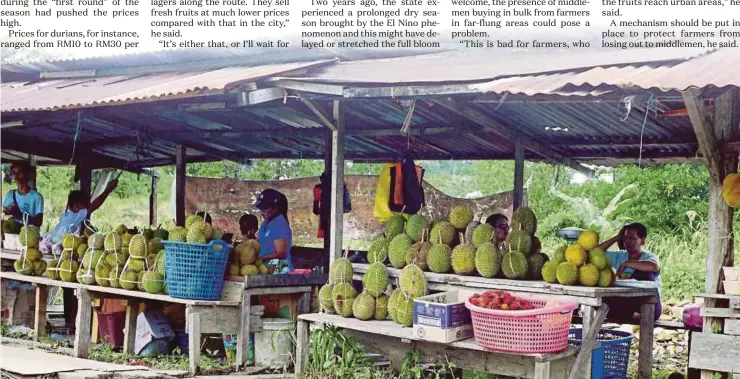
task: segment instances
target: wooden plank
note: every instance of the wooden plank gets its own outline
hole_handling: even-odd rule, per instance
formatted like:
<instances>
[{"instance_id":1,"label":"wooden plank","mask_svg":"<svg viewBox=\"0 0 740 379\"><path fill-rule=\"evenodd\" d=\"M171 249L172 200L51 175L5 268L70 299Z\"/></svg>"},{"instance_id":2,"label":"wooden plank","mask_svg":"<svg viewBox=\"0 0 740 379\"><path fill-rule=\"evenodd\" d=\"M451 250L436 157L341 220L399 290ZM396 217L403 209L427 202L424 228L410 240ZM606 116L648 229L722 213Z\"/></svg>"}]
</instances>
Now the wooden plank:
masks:
<instances>
[{"instance_id":1,"label":"wooden plank","mask_svg":"<svg viewBox=\"0 0 740 379\"><path fill-rule=\"evenodd\" d=\"M0 279L8 280L12 280L42 285L76 289L82 286L78 283L64 282L60 280L54 280L47 277L22 275L18 273L14 272L0 272Z\"/></svg>"},{"instance_id":2,"label":"wooden plank","mask_svg":"<svg viewBox=\"0 0 740 379\"><path fill-rule=\"evenodd\" d=\"M740 359L737 358L740 351L740 336L735 336L707 333L694 333L691 346L691 353L689 359L689 367L704 370L724 372L736 372L740 371Z\"/></svg>"},{"instance_id":3,"label":"wooden plank","mask_svg":"<svg viewBox=\"0 0 740 379\"><path fill-rule=\"evenodd\" d=\"M328 281L328 274L314 273L306 275L262 275L235 277L228 277L231 280L242 278L245 288L268 287L286 287L309 286L322 286Z\"/></svg>"},{"instance_id":4,"label":"wooden plank","mask_svg":"<svg viewBox=\"0 0 740 379\"><path fill-rule=\"evenodd\" d=\"M703 294L698 294L694 295L694 297L703 298L717 299L734 300L740 301L740 295L732 295L712 293L701 293Z\"/></svg>"},{"instance_id":5,"label":"wooden plank","mask_svg":"<svg viewBox=\"0 0 740 379\"><path fill-rule=\"evenodd\" d=\"M251 328L251 295L246 291L244 291L240 309L240 316L237 323L238 327L236 362L237 368L244 366L247 361L248 350L250 334L252 333Z\"/></svg>"},{"instance_id":6,"label":"wooden plank","mask_svg":"<svg viewBox=\"0 0 740 379\"><path fill-rule=\"evenodd\" d=\"M46 318L47 305L48 287L45 285L36 285L36 292L35 301L34 332L33 341L38 342L41 336L45 336L47 333L46 329L47 317Z\"/></svg>"},{"instance_id":7,"label":"wooden plank","mask_svg":"<svg viewBox=\"0 0 740 379\"><path fill-rule=\"evenodd\" d=\"M139 306L139 302L135 299L129 299L126 303L126 310L124 332L124 336L123 353L135 354L135 339Z\"/></svg>"},{"instance_id":8,"label":"wooden plank","mask_svg":"<svg viewBox=\"0 0 740 379\"><path fill-rule=\"evenodd\" d=\"M584 340L592 329L592 325L596 316L596 308L589 306L581 306L582 318L582 337ZM584 363L578 362L574 363L574 367L579 366L576 370L580 371L580 376L584 379L590 379L591 373L591 354L589 354L583 358ZM581 345L582 349L578 356L583 355L583 342Z\"/></svg>"},{"instance_id":9,"label":"wooden plank","mask_svg":"<svg viewBox=\"0 0 740 379\"><path fill-rule=\"evenodd\" d=\"M192 306L188 306L186 309L187 326L188 336L189 358L189 368L190 372L193 376L197 374L199 369L201 348L200 343L201 336L200 333L200 319L199 315L192 312Z\"/></svg>"},{"instance_id":10,"label":"wooden plank","mask_svg":"<svg viewBox=\"0 0 740 379\"><path fill-rule=\"evenodd\" d=\"M537 379L549 379L550 377L550 369L551 363L549 362L536 362L535 365L535 369L534 378Z\"/></svg>"},{"instance_id":11,"label":"wooden plank","mask_svg":"<svg viewBox=\"0 0 740 379\"><path fill-rule=\"evenodd\" d=\"M220 301L231 302L240 302L242 297L242 293L244 289L244 285L243 280L237 281L224 280L222 287Z\"/></svg>"},{"instance_id":12,"label":"wooden plank","mask_svg":"<svg viewBox=\"0 0 740 379\"><path fill-rule=\"evenodd\" d=\"M646 303L641 305L640 315L641 315L640 323L638 367L638 379L652 379L653 347L653 339L655 308L655 304Z\"/></svg>"},{"instance_id":13,"label":"wooden plank","mask_svg":"<svg viewBox=\"0 0 740 379\"><path fill-rule=\"evenodd\" d=\"M515 162L513 184L514 182L513 203L513 209L516 210L522 206L523 195L524 187L523 189L524 163L524 151L521 139L518 135L514 138L515 154Z\"/></svg>"},{"instance_id":14,"label":"wooden plank","mask_svg":"<svg viewBox=\"0 0 740 379\"><path fill-rule=\"evenodd\" d=\"M215 306L228 306L235 307L239 305L241 301L214 301L192 300L173 298L167 295L161 294L152 294L140 291L127 290L119 288L104 287L93 285L78 285L81 287L93 292L110 294L133 298L155 300L164 302L177 303L188 305Z\"/></svg>"},{"instance_id":15,"label":"wooden plank","mask_svg":"<svg viewBox=\"0 0 740 379\"><path fill-rule=\"evenodd\" d=\"M311 292L311 287L292 287L284 288L278 287L276 288L251 288L245 289L245 292L252 296L267 295L292 294Z\"/></svg>"},{"instance_id":16,"label":"wooden plank","mask_svg":"<svg viewBox=\"0 0 740 379\"><path fill-rule=\"evenodd\" d=\"M713 125L709 118L709 114L703 102L703 99L700 99L701 89L695 88L691 88L681 93L694 131L696 135L702 155L706 158L709 164L710 176L712 180L717 183L721 183L723 179L723 175L719 167L721 160L720 151L715 134Z\"/></svg>"},{"instance_id":17,"label":"wooden plank","mask_svg":"<svg viewBox=\"0 0 740 379\"><path fill-rule=\"evenodd\" d=\"M295 373L296 377L301 377L302 374L307 371L310 357L310 338L309 333L310 325L308 321L299 320L297 325L296 346L296 356Z\"/></svg>"},{"instance_id":18,"label":"wooden plank","mask_svg":"<svg viewBox=\"0 0 740 379\"><path fill-rule=\"evenodd\" d=\"M75 325L74 352L74 356L78 358L87 358L90 344L92 315L92 298L90 292L80 287L77 291L78 304L77 315Z\"/></svg>"},{"instance_id":19,"label":"wooden plank","mask_svg":"<svg viewBox=\"0 0 740 379\"><path fill-rule=\"evenodd\" d=\"M586 321L584 324L584 330L585 334L582 339L582 345L569 376L569 379L575 379L582 376L586 373L586 377L590 378L591 374L591 357L596 339L609 309L608 305L604 304L593 316L584 317Z\"/></svg>"},{"instance_id":20,"label":"wooden plank","mask_svg":"<svg viewBox=\"0 0 740 379\"><path fill-rule=\"evenodd\" d=\"M729 335L735 335L740 336L740 319L729 319L725 320L724 330L724 334Z\"/></svg>"},{"instance_id":21,"label":"wooden plank","mask_svg":"<svg viewBox=\"0 0 740 379\"><path fill-rule=\"evenodd\" d=\"M191 313L200 315L200 326L202 334L215 334L220 333L235 334L239 334L243 311L244 306L248 312L249 304L242 303L242 307L224 307L202 306L192 306ZM258 317L249 317L251 333L263 331L263 325L262 320Z\"/></svg>"},{"instance_id":22,"label":"wooden plank","mask_svg":"<svg viewBox=\"0 0 740 379\"><path fill-rule=\"evenodd\" d=\"M336 315L321 313L311 313L309 314L299 315L297 319L319 324L332 325L339 328L385 336L403 340L429 342L420 340L414 336L412 328L406 328L392 321L363 321L352 318L346 318ZM566 351L555 354L522 354L503 352L494 352L500 354L532 357L544 361L549 361L553 356L559 359L563 357L575 355L579 349L575 348L568 348ZM469 350L490 351L475 343L473 337L469 339L458 341L443 345Z\"/></svg>"},{"instance_id":23,"label":"wooden plank","mask_svg":"<svg viewBox=\"0 0 740 379\"><path fill-rule=\"evenodd\" d=\"M344 143L345 121L345 105L343 101L336 100L333 105L334 109L333 114L336 126L336 130L332 130L332 171L331 182L330 219L330 252L331 264L338 258L342 256L343 229L343 197L344 193L343 189L344 185Z\"/></svg>"},{"instance_id":24,"label":"wooden plank","mask_svg":"<svg viewBox=\"0 0 740 379\"><path fill-rule=\"evenodd\" d=\"M702 317L721 318L740 318L740 309L718 308L712 308L702 307L700 310L700 314Z\"/></svg>"}]
</instances>

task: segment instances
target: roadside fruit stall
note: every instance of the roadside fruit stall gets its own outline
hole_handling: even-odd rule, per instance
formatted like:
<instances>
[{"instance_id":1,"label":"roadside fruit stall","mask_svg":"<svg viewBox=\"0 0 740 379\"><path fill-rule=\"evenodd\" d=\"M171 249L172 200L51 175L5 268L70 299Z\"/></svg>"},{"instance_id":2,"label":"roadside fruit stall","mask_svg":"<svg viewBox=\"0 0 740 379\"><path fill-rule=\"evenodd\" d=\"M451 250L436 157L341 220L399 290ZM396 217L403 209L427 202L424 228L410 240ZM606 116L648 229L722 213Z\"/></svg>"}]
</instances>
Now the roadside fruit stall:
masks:
<instances>
[{"instance_id":1,"label":"roadside fruit stall","mask_svg":"<svg viewBox=\"0 0 740 379\"><path fill-rule=\"evenodd\" d=\"M136 354L135 338L141 303L152 301L184 305L190 369L194 375L199 368L202 334L217 333L236 336L235 360L237 368L244 366L248 360L250 337L263 332L264 325L261 319L265 306L257 304L255 296L291 295L300 297L292 313L310 313L312 293L326 282L326 275L306 270L283 274L272 274L278 271L258 258L260 246L255 240L239 243L234 247L221 240L221 232L205 222L201 216L190 215L184 226L168 230L160 229L131 230L122 225L104 234L91 225L86 225L84 231L64 235L60 250L44 256L39 249L40 236L36 227L26 225L20 229L17 240L21 251L2 248L2 260L13 261L14 272L0 271L3 286L8 279L36 285L35 340L46 333L45 305L49 287L61 287L75 290L78 310L75 326L74 355L85 358L91 345L92 299L117 298L126 299L123 352ZM269 364L269 359L258 362ZM293 353L286 351L276 355ZM287 321L293 325L289 315Z\"/></svg>"},{"instance_id":2,"label":"roadside fruit stall","mask_svg":"<svg viewBox=\"0 0 740 379\"><path fill-rule=\"evenodd\" d=\"M601 326L609 310L606 300L613 298L630 298L641 305L639 373L649 376L652 368L653 319L658 292L656 288L637 288L629 281L617 279L611 263L599 246L599 234L591 230L583 231L576 242L559 248L550 254L544 253L536 236L537 222L535 214L527 207L518 208L512 216L512 231L503 244L496 243L493 226L475 221L472 209L460 206L451 209L447 217L431 221L421 214L395 216L386 221L386 234L371 244L366 256L368 264L352 264L346 256L332 262L328 284L321 288L318 296L323 313L299 316L299 341L306 341L310 323L334 325L373 337L362 339L390 357L402 357L398 352L418 345L429 358L438 359L442 350L455 357L456 366L510 376L544 378L573 376L592 371L591 359L603 366L604 354L620 354L623 365L608 368L612 374L626 376L630 336L625 349L600 348ZM582 328L571 329L574 310L583 318ZM299 356L298 372L306 369L305 360ZM593 365L594 372L602 372L605 367ZM353 282L363 284L356 289Z\"/></svg>"}]
</instances>

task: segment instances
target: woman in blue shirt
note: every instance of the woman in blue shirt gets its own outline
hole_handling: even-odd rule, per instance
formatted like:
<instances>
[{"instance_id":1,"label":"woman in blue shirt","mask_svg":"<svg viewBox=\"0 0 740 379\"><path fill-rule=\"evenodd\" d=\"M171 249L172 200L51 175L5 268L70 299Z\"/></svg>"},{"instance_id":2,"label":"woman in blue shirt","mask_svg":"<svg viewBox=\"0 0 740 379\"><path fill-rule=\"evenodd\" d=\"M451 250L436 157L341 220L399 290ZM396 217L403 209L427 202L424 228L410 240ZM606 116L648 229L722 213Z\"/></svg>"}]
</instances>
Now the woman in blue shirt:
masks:
<instances>
[{"instance_id":1,"label":"woman in blue shirt","mask_svg":"<svg viewBox=\"0 0 740 379\"><path fill-rule=\"evenodd\" d=\"M293 265L290 252L292 245L292 231L289 224L287 210L288 212L288 203L287 198L283 194L276 190L270 188L264 190L253 205L259 209L263 217L263 221L258 231L258 238L260 245L260 249L259 258L266 262L270 260L278 260L288 266L288 272L293 270Z\"/></svg>"}]
</instances>

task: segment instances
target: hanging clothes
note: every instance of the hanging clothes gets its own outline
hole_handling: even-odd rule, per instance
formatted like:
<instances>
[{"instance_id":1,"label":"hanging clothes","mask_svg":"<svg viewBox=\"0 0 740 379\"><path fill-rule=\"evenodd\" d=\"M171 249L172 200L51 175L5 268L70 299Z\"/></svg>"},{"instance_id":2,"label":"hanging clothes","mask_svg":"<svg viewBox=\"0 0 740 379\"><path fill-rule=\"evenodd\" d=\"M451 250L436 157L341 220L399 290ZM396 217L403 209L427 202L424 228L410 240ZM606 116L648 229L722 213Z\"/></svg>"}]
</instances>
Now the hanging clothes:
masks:
<instances>
[{"instance_id":1,"label":"hanging clothes","mask_svg":"<svg viewBox=\"0 0 740 379\"><path fill-rule=\"evenodd\" d=\"M319 216L319 221L318 225L317 238L323 239L326 231L330 226L331 183L329 180L329 176L325 171L320 178L320 182L313 187L313 214ZM349 192L345 182L343 186L343 213L346 214L351 212L351 200Z\"/></svg>"},{"instance_id":2,"label":"hanging clothes","mask_svg":"<svg viewBox=\"0 0 740 379\"><path fill-rule=\"evenodd\" d=\"M402 212L410 215L418 213L425 203L425 198L422 183L425 170L421 166L417 166L411 157L407 155L400 161L395 163L390 171L390 186L389 209L394 212L398 213Z\"/></svg>"}]
</instances>

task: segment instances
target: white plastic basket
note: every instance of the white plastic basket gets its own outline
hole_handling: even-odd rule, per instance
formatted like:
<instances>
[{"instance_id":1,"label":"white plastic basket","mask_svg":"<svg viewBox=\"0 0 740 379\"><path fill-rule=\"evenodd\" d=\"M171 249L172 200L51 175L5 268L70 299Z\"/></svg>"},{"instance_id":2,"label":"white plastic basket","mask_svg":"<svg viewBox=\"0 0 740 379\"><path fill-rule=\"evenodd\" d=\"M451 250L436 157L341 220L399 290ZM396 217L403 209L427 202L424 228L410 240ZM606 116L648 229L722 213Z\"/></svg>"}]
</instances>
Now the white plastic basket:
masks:
<instances>
[{"instance_id":1,"label":"white plastic basket","mask_svg":"<svg viewBox=\"0 0 740 379\"><path fill-rule=\"evenodd\" d=\"M22 250L22 248L20 242L20 238L19 234L4 234L3 242L3 246L5 249L14 250Z\"/></svg>"}]
</instances>

